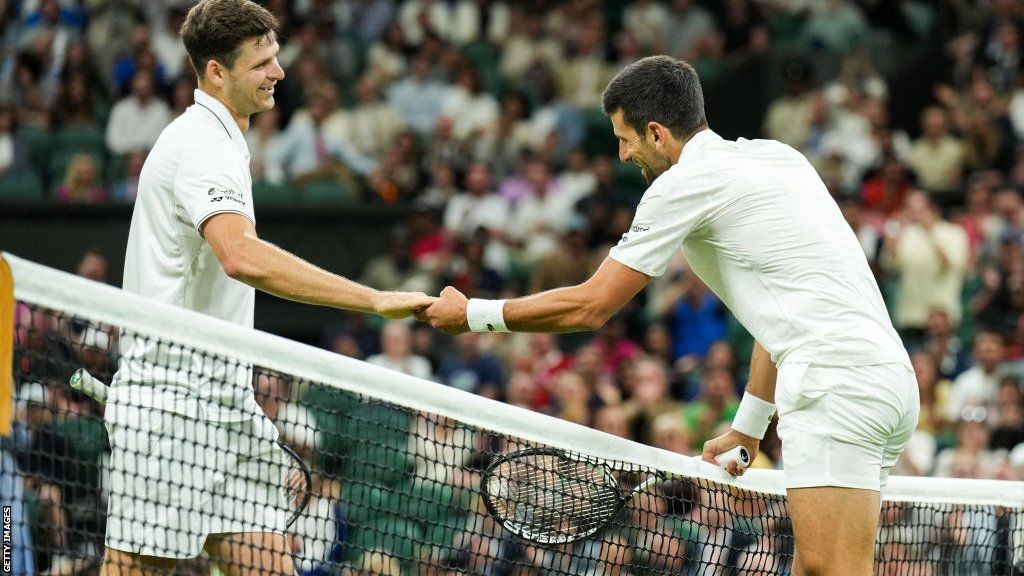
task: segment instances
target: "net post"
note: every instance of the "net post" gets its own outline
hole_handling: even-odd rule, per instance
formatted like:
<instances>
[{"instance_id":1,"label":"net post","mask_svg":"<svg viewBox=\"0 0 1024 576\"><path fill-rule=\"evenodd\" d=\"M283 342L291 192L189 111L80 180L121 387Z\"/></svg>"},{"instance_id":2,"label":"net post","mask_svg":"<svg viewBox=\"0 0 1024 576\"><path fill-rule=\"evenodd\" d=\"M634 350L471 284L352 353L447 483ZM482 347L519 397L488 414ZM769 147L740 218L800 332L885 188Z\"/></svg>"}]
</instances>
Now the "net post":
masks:
<instances>
[{"instance_id":1,"label":"net post","mask_svg":"<svg viewBox=\"0 0 1024 576\"><path fill-rule=\"evenodd\" d=\"M14 281L11 269L5 257L0 252L0 436L10 436L13 417L14 390L13 385L13 344L14 322Z\"/></svg>"}]
</instances>

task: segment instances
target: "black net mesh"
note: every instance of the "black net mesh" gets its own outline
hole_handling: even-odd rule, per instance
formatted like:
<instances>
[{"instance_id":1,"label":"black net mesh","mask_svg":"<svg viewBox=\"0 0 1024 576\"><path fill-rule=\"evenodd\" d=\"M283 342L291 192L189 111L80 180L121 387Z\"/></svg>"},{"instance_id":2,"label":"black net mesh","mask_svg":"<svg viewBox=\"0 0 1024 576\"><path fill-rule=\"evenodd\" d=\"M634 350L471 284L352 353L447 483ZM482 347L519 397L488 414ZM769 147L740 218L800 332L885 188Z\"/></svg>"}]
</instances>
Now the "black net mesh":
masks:
<instances>
[{"instance_id":1,"label":"black net mesh","mask_svg":"<svg viewBox=\"0 0 1024 576\"><path fill-rule=\"evenodd\" d=\"M630 490L659 471L635 467L611 473L626 501L606 527L588 538L564 545L540 545L511 534L487 511L480 493L483 472L499 456L538 445L507 434L478 429L452 419L405 408L342 390L334 383L304 381L175 343L163 342L21 302L16 309L14 374L18 401L14 435L3 440L0 464L0 497L11 512L11 556L15 573L97 573L106 537L126 549L182 558L168 573L213 574L219 560L223 572L280 573L269 550L247 550L233 539L205 539L209 533L279 531L287 534L280 556L292 558L296 573L322 576L348 574L521 576L547 574L635 575L728 575L789 574L794 545L785 499L696 479L668 479L630 495ZM991 506L886 502L880 517L877 573L889 575L1021 575L1019 510ZM67 379L81 366L102 382L110 382L121 362L119 351L127 338L150 348L137 373L163 385L167 397L179 393L172 413L147 407L144 394L119 393L105 405L69 388ZM210 422L210 405L244 401L231 391L193 390L196 382L235 381L243 377L268 417L228 423ZM307 492L302 467L275 442L287 444L311 472L310 498L299 511L286 489Z\"/></svg>"}]
</instances>

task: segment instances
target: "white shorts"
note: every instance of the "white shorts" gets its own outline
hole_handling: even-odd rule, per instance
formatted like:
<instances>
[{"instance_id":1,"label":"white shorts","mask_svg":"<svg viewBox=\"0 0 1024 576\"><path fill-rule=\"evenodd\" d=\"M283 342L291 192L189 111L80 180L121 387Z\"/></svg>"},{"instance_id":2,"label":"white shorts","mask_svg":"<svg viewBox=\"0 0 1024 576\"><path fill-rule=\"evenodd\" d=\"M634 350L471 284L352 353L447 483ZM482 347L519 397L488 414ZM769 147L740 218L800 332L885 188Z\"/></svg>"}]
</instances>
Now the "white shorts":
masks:
<instances>
[{"instance_id":1,"label":"white shorts","mask_svg":"<svg viewBox=\"0 0 1024 576\"><path fill-rule=\"evenodd\" d=\"M106 547L143 555L170 558L192 558L198 556L210 534L249 532L270 532L283 533L289 510L284 488L287 456L276 444L277 430L266 416L256 415L249 421L222 424L203 421L167 411L133 406L108 406L106 417L111 449Z\"/></svg>"},{"instance_id":2,"label":"white shorts","mask_svg":"<svg viewBox=\"0 0 1024 576\"><path fill-rule=\"evenodd\" d=\"M917 425L919 410L918 388L913 370L901 364L886 364L858 367L834 367L792 363L779 366L775 400L779 415L778 433L782 443L783 465L787 488L831 486L880 490L885 487L890 468L894 465Z\"/></svg>"}]
</instances>

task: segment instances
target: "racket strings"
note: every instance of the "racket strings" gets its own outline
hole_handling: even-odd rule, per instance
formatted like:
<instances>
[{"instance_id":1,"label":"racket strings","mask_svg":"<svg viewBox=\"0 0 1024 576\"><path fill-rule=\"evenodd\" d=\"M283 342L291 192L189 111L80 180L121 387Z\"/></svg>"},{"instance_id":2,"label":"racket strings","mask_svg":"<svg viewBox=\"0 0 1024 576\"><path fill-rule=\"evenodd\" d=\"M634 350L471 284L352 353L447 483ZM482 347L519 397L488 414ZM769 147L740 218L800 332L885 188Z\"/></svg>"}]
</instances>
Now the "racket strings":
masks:
<instances>
[{"instance_id":1,"label":"racket strings","mask_svg":"<svg viewBox=\"0 0 1024 576\"><path fill-rule=\"evenodd\" d=\"M620 495L615 479L602 468L592 464L549 455L510 460L503 463L494 469L488 488L492 501L514 530L554 542L571 540L588 535L604 526L614 515L620 506Z\"/></svg>"}]
</instances>

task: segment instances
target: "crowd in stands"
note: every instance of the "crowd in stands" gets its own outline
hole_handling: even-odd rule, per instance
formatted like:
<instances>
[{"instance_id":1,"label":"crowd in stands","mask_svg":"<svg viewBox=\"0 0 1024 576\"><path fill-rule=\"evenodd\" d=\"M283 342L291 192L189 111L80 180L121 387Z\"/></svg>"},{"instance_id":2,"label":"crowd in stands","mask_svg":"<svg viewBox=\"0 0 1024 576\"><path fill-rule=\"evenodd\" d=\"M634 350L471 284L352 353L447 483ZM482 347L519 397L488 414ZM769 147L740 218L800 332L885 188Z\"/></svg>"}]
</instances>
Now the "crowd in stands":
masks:
<instances>
[{"instance_id":1,"label":"crowd in stands","mask_svg":"<svg viewBox=\"0 0 1024 576\"><path fill-rule=\"evenodd\" d=\"M397 204L408 208L407 220L388 233L388 250L369 259L359 280L381 289L436 291L449 284L472 297L508 297L578 283L589 276L629 225L644 185L634 168L620 163L600 104L601 90L621 67L647 54L665 53L691 61L707 84L776 49L834 56L838 70L815 69L810 58L788 59L781 70L785 89L747 136L777 139L803 152L817 168L864 249L913 361L923 402L920 423L895 473L946 477L1024 480L1024 75L1024 3L1019 0L820 0L637 0L630 2L512 0L267 0L282 24L280 60L288 76L277 88L278 107L254 118L248 138L256 204ZM323 330L321 346L351 357L690 456L731 421L743 390L752 339L679 256L667 273L595 335L440 335L425 325L374 322L357 314ZM0 3L3 63L0 72L0 198L72 203L133 202L145 156L164 126L191 104L195 81L177 34L188 2L26 0ZM317 574L318 562L346 562L332 543L353 541L342 515L357 525L366 510L342 509L339 480L370 473L349 468L362 458L333 456L321 444L381 429L364 461L411 454L415 495L459 474L434 466L439 445L460 447L457 469L475 462L479 439L450 437L466 431L414 415L396 424L392 414L362 406L356 419L339 418L358 403L264 373L255 382L265 411L278 421L283 437L319 470L308 531L335 536L319 540L302 573ZM943 69L917 119L891 118L891 99L898 82L877 69L878 48L933 42ZM60 490L64 470L45 468L29 491L46 528L33 535L59 550L68 537L67 501L93 497ZM22 429L52 429L36 406L94 421L97 406L27 382L20 387ZM366 573L399 574L404 553L383 549L348 561ZM591 574L615 574L606 558L648 554L625 539L589 552ZM771 430L755 466L781 466L778 439ZM496 526L465 544L463 550L498 548ZM60 435L25 433L19 439L69 451ZM79 272L103 281L101 255L90 254ZM75 336L100 349L110 338L96 332ZM376 466L372 486L385 485L391 471ZM472 568L472 551L461 566L473 573L513 573ZM895 509L888 520L896 526L908 511Z\"/></svg>"}]
</instances>

